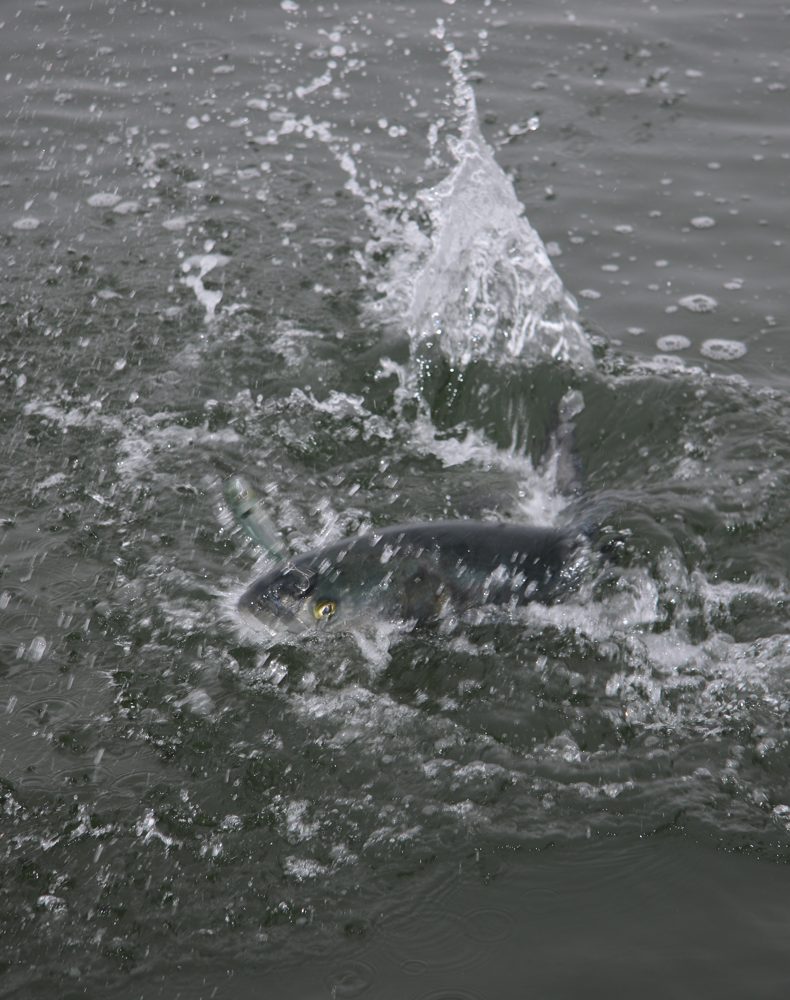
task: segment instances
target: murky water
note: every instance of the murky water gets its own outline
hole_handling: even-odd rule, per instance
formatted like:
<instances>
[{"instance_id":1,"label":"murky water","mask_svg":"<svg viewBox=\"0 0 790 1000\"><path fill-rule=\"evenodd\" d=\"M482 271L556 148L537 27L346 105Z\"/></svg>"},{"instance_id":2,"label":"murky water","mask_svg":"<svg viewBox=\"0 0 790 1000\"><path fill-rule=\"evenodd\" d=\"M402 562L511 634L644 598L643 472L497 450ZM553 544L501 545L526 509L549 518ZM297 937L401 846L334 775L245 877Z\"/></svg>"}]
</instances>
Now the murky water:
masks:
<instances>
[{"instance_id":1,"label":"murky water","mask_svg":"<svg viewBox=\"0 0 790 1000\"><path fill-rule=\"evenodd\" d=\"M788 13L775 4L635 4L430 3L155 5L141 2L9 5L0 13L3 65L0 226L5 246L0 293L0 414L6 470L0 538L0 773L3 996L382 997L447 1000L544 995L784 996L790 967L787 863L790 859L788 425L786 271ZM221 493L229 472L250 478L295 553L374 527L450 516L596 526L606 559L592 561L565 600L511 617L481 612L448 628L332 630L315 639L272 645L238 618L234 601L265 563L234 524ZM573 423L571 463L556 444L559 414Z\"/></svg>"}]
</instances>

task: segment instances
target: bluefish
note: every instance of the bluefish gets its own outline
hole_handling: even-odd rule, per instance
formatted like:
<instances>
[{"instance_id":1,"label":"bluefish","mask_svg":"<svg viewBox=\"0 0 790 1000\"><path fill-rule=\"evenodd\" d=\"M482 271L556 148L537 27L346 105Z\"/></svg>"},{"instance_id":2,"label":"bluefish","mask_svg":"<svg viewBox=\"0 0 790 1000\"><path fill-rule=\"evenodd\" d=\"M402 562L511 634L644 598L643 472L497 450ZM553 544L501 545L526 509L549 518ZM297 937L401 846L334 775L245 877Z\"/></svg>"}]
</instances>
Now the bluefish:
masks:
<instances>
[{"instance_id":1,"label":"bluefish","mask_svg":"<svg viewBox=\"0 0 790 1000\"><path fill-rule=\"evenodd\" d=\"M493 604L516 607L534 600L549 602L572 585L585 539L580 531L465 520L453 520L395 526L363 534L294 558L256 579L239 600L239 611L253 616L271 635L296 634L340 627L358 627L377 620L425 624L471 608Z\"/></svg>"}]
</instances>

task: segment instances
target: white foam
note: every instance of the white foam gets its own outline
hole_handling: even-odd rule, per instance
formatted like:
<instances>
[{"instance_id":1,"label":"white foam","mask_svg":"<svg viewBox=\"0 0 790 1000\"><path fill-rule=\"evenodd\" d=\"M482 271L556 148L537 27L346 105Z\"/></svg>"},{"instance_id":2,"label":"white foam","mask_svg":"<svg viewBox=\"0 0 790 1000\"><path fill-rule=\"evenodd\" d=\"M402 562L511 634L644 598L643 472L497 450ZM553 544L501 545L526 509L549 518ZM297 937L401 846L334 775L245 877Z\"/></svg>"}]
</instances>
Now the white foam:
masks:
<instances>
[{"instance_id":1,"label":"white foam","mask_svg":"<svg viewBox=\"0 0 790 1000\"><path fill-rule=\"evenodd\" d=\"M700 293L685 296L678 300L679 305L691 312L698 313L709 313L714 311L718 304L713 297Z\"/></svg>"},{"instance_id":2,"label":"white foam","mask_svg":"<svg viewBox=\"0 0 790 1000\"><path fill-rule=\"evenodd\" d=\"M663 352L673 352L681 350L685 350L691 347L691 341L686 337L682 335L668 335L658 339L656 343L657 348Z\"/></svg>"},{"instance_id":3,"label":"white foam","mask_svg":"<svg viewBox=\"0 0 790 1000\"><path fill-rule=\"evenodd\" d=\"M731 361L736 360L744 356L747 352L747 346L743 342L734 340L714 338L704 341L700 348L700 354L713 360L724 361Z\"/></svg>"},{"instance_id":4,"label":"white foam","mask_svg":"<svg viewBox=\"0 0 790 1000\"><path fill-rule=\"evenodd\" d=\"M577 321L577 309L554 270L542 241L525 217L511 184L479 131L473 91L463 75L459 55L451 52L448 61L454 79L455 103L463 112L460 134L448 140L455 166L438 186L420 191L415 198L430 220L428 232L422 231L408 214L386 220L377 215L374 204L369 207L378 232L367 254L387 250L391 255L380 271L373 265L370 285L377 297L368 300L368 313L380 323L407 327L415 357L435 350L461 366L476 358L516 357L529 361L549 357L586 365L591 362L590 346Z\"/></svg>"},{"instance_id":5,"label":"white foam","mask_svg":"<svg viewBox=\"0 0 790 1000\"><path fill-rule=\"evenodd\" d=\"M98 192L88 197L87 202L90 206L94 207L111 208L118 204L121 200L121 196L117 194L108 192Z\"/></svg>"},{"instance_id":6,"label":"white foam","mask_svg":"<svg viewBox=\"0 0 790 1000\"><path fill-rule=\"evenodd\" d=\"M224 267L230 258L220 253L204 253L206 254L189 256L181 265L185 276L182 280L184 284L191 288L195 294L198 301L205 309L207 322L213 319L217 308L224 294L218 290L207 290L202 280L213 270L219 267ZM191 273L194 269L198 273Z\"/></svg>"}]
</instances>

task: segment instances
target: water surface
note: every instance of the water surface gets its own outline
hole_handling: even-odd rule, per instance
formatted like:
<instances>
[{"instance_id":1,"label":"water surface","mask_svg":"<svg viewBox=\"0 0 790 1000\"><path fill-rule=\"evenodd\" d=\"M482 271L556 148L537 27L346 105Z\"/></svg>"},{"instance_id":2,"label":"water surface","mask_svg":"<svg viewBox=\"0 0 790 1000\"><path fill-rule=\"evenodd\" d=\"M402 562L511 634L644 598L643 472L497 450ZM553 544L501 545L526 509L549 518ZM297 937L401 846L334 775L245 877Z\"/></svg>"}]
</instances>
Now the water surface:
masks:
<instances>
[{"instance_id":1,"label":"water surface","mask_svg":"<svg viewBox=\"0 0 790 1000\"><path fill-rule=\"evenodd\" d=\"M6 249L1 279L0 402L6 470L0 541L0 774L4 996L219 996L472 998L609 994L636 985L644 996L784 996L790 963L786 941L790 814L787 478L787 15L775 4L597 3L592 10L519 3L166 4L37 4L4 11L0 226ZM374 526L453 516L602 525L612 552L565 601L508 621L484 614L447 632L333 634L317 641L269 646L237 619L234 600L263 564L223 506L221 478L237 470L251 478L295 552ZM560 410L573 415L576 482L567 482L552 442Z\"/></svg>"}]
</instances>

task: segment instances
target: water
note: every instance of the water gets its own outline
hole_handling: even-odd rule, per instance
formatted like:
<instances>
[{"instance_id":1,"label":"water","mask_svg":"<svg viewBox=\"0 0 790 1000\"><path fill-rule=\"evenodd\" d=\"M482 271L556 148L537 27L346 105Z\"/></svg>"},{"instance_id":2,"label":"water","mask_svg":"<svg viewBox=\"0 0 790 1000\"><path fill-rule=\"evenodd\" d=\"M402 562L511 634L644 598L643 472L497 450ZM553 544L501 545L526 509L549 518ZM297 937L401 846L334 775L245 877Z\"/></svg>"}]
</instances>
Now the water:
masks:
<instances>
[{"instance_id":1,"label":"water","mask_svg":"<svg viewBox=\"0 0 790 1000\"><path fill-rule=\"evenodd\" d=\"M470 998L607 994L636 985L643 995L785 996L788 970L786 876L790 852L786 358L787 14L774 4L597 4L594 10L491 3L165 5L138 3L10 6L2 12L3 92L0 402L6 469L0 554L0 766L4 996L250 996ZM453 632L369 633L270 648L236 618L234 600L263 564L224 508L221 479L236 470L252 481L291 548L300 552L372 526L455 515L603 525L611 554L566 601L509 622L484 614ZM573 424L574 463L565 461L557 413Z\"/></svg>"}]
</instances>

